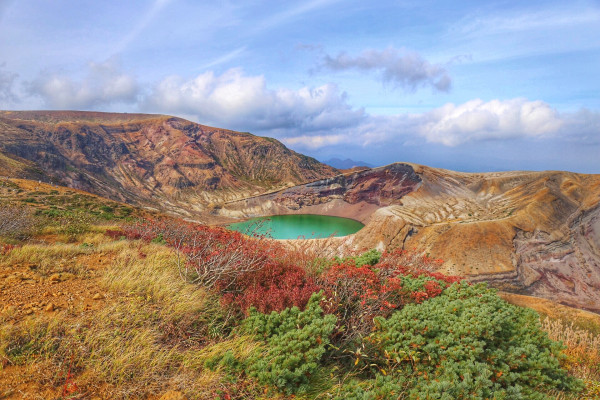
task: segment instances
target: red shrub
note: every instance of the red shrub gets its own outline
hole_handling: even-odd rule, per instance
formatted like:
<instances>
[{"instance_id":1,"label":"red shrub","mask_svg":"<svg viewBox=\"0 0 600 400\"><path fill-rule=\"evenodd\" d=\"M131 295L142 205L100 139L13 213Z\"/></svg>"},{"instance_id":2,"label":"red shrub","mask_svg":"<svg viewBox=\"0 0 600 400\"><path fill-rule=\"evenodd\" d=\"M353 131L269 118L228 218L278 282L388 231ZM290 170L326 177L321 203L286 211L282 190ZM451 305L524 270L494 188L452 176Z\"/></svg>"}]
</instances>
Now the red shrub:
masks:
<instances>
[{"instance_id":1,"label":"red shrub","mask_svg":"<svg viewBox=\"0 0 600 400\"><path fill-rule=\"evenodd\" d=\"M323 274L321 281L328 299L324 305L326 311L337 314L343 338L349 339L367 334L371 330L374 316L380 316L387 317L395 310L402 308L405 304L414 302L420 303L427 299L440 295L445 287L454 282L460 281L459 277L449 277L440 273L430 272L434 265L439 268L441 261L404 251L400 251L392 253L385 253L381 258L379 263L373 266L365 265L358 267L351 261L333 266Z\"/></svg>"},{"instance_id":2,"label":"red shrub","mask_svg":"<svg viewBox=\"0 0 600 400\"><path fill-rule=\"evenodd\" d=\"M371 266L367 264L357 267L352 260L334 265L320 277L318 283L297 262L311 264L303 260L299 250L291 252L273 240L249 238L239 233L220 228L190 223L179 220L164 218L126 226L123 230L107 231L107 235L116 238L124 236L130 239L150 240L165 243L176 250L178 267L181 276L190 282L212 288L222 294L224 303L246 313L249 307L254 306L261 312L279 311L292 306L304 307L313 293L324 288L326 296L323 306L326 312L338 315L339 332L347 339L370 332L375 316L388 316L394 311L411 302L420 303L427 299L438 296L451 283L460 281L460 277L451 277L435 272L443 262L416 253L402 250L383 254L378 264Z\"/></svg>"},{"instance_id":3,"label":"red shrub","mask_svg":"<svg viewBox=\"0 0 600 400\"><path fill-rule=\"evenodd\" d=\"M401 281L392 276L388 277L374 266L366 265L357 267L353 261L349 261L342 264L332 266L321 278L321 283L325 290L326 300L323 305L326 312L335 313L338 317L339 332L342 340L349 340L364 335L369 332L372 326L373 317L380 315L387 316L395 309L401 306L402 302L401 295Z\"/></svg>"},{"instance_id":4,"label":"red shrub","mask_svg":"<svg viewBox=\"0 0 600 400\"><path fill-rule=\"evenodd\" d=\"M116 230L112 230L108 229L110 230L106 230L105 234L114 240L117 240L123 237L126 237L126 235L125 231L121 229Z\"/></svg>"},{"instance_id":5,"label":"red shrub","mask_svg":"<svg viewBox=\"0 0 600 400\"><path fill-rule=\"evenodd\" d=\"M441 293L443 289L440 286L439 282L435 281L428 281L424 284L424 288L428 298L436 297L437 296Z\"/></svg>"},{"instance_id":6,"label":"red shrub","mask_svg":"<svg viewBox=\"0 0 600 400\"><path fill-rule=\"evenodd\" d=\"M307 275L303 268L293 265L286 265L281 263L267 262L262 269L247 272L237 277L235 287L231 286L226 280L218 281L216 287L221 290L225 286L224 302L237 307L246 313L249 307L253 306L263 313L269 313L273 311L280 311L286 308L294 306L304 308L313 292L318 292L319 288L313 279Z\"/></svg>"},{"instance_id":7,"label":"red shrub","mask_svg":"<svg viewBox=\"0 0 600 400\"><path fill-rule=\"evenodd\" d=\"M173 219L148 220L147 221L126 227L121 231L106 233L117 237L124 236L131 239L155 240L166 243L177 251L177 263L181 276L190 282L214 289L223 294L223 302L245 312L252 305L262 312L279 311L292 306L304 307L313 293L319 290L314 280L306 275L305 270L291 263L285 249L275 241L263 238L249 238L239 233L218 227L195 224Z\"/></svg>"},{"instance_id":8,"label":"red shrub","mask_svg":"<svg viewBox=\"0 0 600 400\"><path fill-rule=\"evenodd\" d=\"M17 247L16 245L8 244L4 244L0 246L0 255L8 255L11 251Z\"/></svg>"}]
</instances>

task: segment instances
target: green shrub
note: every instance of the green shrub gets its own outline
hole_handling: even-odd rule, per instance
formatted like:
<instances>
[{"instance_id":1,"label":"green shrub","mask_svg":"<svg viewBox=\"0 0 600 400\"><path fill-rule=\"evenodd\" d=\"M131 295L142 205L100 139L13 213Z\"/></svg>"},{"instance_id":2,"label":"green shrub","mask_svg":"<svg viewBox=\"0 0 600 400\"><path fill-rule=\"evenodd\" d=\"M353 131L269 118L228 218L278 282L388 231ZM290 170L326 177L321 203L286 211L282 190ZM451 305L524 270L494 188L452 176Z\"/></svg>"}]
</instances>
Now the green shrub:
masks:
<instances>
[{"instance_id":1,"label":"green shrub","mask_svg":"<svg viewBox=\"0 0 600 400\"><path fill-rule=\"evenodd\" d=\"M408 305L387 319L376 318L376 331L366 339L371 349L371 358L377 366L378 374L386 374L410 376L409 399L548 399L546 392L553 389L566 390L576 390L581 384L560 367L562 346L550 340L545 332L540 329L539 317L534 311L513 306L500 299L493 290L488 289L482 284L471 286L465 282L448 287L442 295L419 304Z\"/></svg>"},{"instance_id":2,"label":"green shrub","mask_svg":"<svg viewBox=\"0 0 600 400\"><path fill-rule=\"evenodd\" d=\"M342 258L336 257L333 261L334 263L341 264L347 263L354 260L354 263L357 267L361 267L365 265L374 266L380 261L382 254L381 252L375 249L372 249L368 251L357 256L351 256Z\"/></svg>"},{"instance_id":3,"label":"green shrub","mask_svg":"<svg viewBox=\"0 0 600 400\"><path fill-rule=\"evenodd\" d=\"M100 210L106 213L112 213L114 212L114 208L110 206L104 205L102 206L100 206Z\"/></svg>"},{"instance_id":4,"label":"green shrub","mask_svg":"<svg viewBox=\"0 0 600 400\"><path fill-rule=\"evenodd\" d=\"M372 266L376 265L379 261L381 257L381 252L375 249L372 249L356 257L355 258L355 263L358 268L364 265L368 265Z\"/></svg>"},{"instance_id":5,"label":"green shrub","mask_svg":"<svg viewBox=\"0 0 600 400\"><path fill-rule=\"evenodd\" d=\"M151 243L160 244L164 245L166 242L164 238L162 233L161 233L156 236L156 237L151 240Z\"/></svg>"},{"instance_id":6,"label":"green shrub","mask_svg":"<svg viewBox=\"0 0 600 400\"><path fill-rule=\"evenodd\" d=\"M368 380L362 380L354 379L344 384L334 395L334 400L369 400L392 399L398 399L405 394L408 381L405 376L392 376L379 374L374 379Z\"/></svg>"},{"instance_id":7,"label":"green shrub","mask_svg":"<svg viewBox=\"0 0 600 400\"><path fill-rule=\"evenodd\" d=\"M324 315L319 303L323 299L322 294L313 294L303 312L297 307L288 308L278 313L274 312L268 315L259 313L251 309L250 316L242 323L242 330L253 334L266 341L266 350L256 354L249 358L248 373L258 379L261 383L273 385L287 393L304 393L310 389L311 376L315 374L320 367L320 361L329 342L329 337L333 331L336 321L336 317L332 315Z\"/></svg>"}]
</instances>

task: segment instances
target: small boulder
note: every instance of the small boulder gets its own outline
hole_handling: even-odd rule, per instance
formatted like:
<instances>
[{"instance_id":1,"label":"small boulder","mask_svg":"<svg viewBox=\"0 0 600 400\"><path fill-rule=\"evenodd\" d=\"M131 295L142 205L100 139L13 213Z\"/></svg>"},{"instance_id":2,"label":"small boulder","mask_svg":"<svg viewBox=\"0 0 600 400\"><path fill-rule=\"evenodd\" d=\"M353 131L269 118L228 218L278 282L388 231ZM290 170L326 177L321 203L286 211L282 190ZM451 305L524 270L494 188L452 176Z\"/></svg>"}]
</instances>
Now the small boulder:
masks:
<instances>
[{"instance_id":1,"label":"small boulder","mask_svg":"<svg viewBox=\"0 0 600 400\"><path fill-rule=\"evenodd\" d=\"M101 300L105 298L101 293L97 293L93 296L93 300Z\"/></svg>"},{"instance_id":2,"label":"small boulder","mask_svg":"<svg viewBox=\"0 0 600 400\"><path fill-rule=\"evenodd\" d=\"M56 273L51 275L48 279L49 282L54 283L62 282L73 278L75 274L69 273L64 272L62 273Z\"/></svg>"},{"instance_id":3,"label":"small boulder","mask_svg":"<svg viewBox=\"0 0 600 400\"><path fill-rule=\"evenodd\" d=\"M45 308L45 311L48 312L53 312L55 309L55 307L53 303L48 303Z\"/></svg>"}]
</instances>

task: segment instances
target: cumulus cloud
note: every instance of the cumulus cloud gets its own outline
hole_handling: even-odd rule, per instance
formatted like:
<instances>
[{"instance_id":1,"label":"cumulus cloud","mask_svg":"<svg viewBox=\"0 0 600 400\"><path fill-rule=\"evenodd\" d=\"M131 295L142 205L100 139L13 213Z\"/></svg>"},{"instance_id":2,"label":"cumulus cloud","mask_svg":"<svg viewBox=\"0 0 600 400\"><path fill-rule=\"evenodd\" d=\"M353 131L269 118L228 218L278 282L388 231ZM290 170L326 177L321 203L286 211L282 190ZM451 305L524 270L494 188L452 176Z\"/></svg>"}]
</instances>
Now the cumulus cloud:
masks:
<instances>
[{"instance_id":1,"label":"cumulus cloud","mask_svg":"<svg viewBox=\"0 0 600 400\"><path fill-rule=\"evenodd\" d=\"M112 58L102 63L90 62L87 66L87 74L82 80L77 80L67 75L58 73L44 73L28 85L31 94L40 96L47 107L65 109L93 109L115 103L131 103L136 101L139 89L136 79L132 76L122 71L118 59Z\"/></svg>"},{"instance_id":2,"label":"cumulus cloud","mask_svg":"<svg viewBox=\"0 0 600 400\"><path fill-rule=\"evenodd\" d=\"M450 103L422 115L419 132L423 136L430 142L439 143L449 146L453 146L468 142L495 139L508 139L522 137L535 137L546 136L558 133L565 123L557 111L544 102L540 101L530 101L520 98L507 100L494 100L487 102L477 99L458 105Z\"/></svg>"},{"instance_id":3,"label":"cumulus cloud","mask_svg":"<svg viewBox=\"0 0 600 400\"><path fill-rule=\"evenodd\" d=\"M336 71L355 69L366 71L379 71L384 82L389 82L413 92L419 87L430 86L436 90L445 92L449 91L451 84L451 79L447 71L440 64L431 64L417 53L411 51L389 48L381 51L370 49L357 56L352 56L343 52L334 57L326 55L323 61L323 67Z\"/></svg>"},{"instance_id":4,"label":"cumulus cloud","mask_svg":"<svg viewBox=\"0 0 600 400\"><path fill-rule=\"evenodd\" d=\"M14 91L14 85L18 76L16 73L13 73L4 69L6 64L2 63L0 66L0 104L10 104L18 101L17 96Z\"/></svg>"},{"instance_id":5,"label":"cumulus cloud","mask_svg":"<svg viewBox=\"0 0 600 400\"><path fill-rule=\"evenodd\" d=\"M386 115L365 115L358 124L328 133L321 132L317 135L298 134L284 139L286 144L310 150L341 144L350 144L361 147L381 145L389 149L403 145L417 146L427 143L437 144L446 147L454 147L486 141L502 141L527 139L563 141L592 144L600 144L600 112L582 110L572 113L560 113L545 102L516 98L517 99L483 101L478 98L458 105L450 103L425 113Z\"/></svg>"},{"instance_id":6,"label":"cumulus cloud","mask_svg":"<svg viewBox=\"0 0 600 400\"><path fill-rule=\"evenodd\" d=\"M187 79L177 76L168 77L157 84L147 98L143 106L145 110L195 116L201 122L245 130L274 131L282 135L289 135L302 131L319 131L343 128L359 122L364 116L363 109L354 109L347 104L345 95L332 83L313 88L305 87L295 90L285 88L275 89L268 88L264 76L246 76L241 69L231 69L220 75L210 72L203 73L192 79Z\"/></svg>"},{"instance_id":7,"label":"cumulus cloud","mask_svg":"<svg viewBox=\"0 0 600 400\"><path fill-rule=\"evenodd\" d=\"M304 148L313 149L317 149L322 147L340 144L348 141L348 137L343 134L333 134L331 135L304 135L294 136L289 138L285 138L283 141L286 145L291 146L300 146Z\"/></svg>"}]
</instances>

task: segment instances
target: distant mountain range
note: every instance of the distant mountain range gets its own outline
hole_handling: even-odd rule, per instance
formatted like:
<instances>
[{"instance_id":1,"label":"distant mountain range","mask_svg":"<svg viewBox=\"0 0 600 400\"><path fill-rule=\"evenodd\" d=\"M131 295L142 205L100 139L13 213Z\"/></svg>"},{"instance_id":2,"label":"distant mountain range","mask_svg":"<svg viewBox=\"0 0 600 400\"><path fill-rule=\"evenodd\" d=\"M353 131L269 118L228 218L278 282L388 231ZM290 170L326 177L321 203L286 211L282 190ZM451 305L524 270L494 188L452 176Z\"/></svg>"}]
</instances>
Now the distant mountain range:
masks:
<instances>
[{"instance_id":1,"label":"distant mountain range","mask_svg":"<svg viewBox=\"0 0 600 400\"><path fill-rule=\"evenodd\" d=\"M324 163L333 167L337 169L351 169L357 167L366 167L373 168L373 165L363 161L357 161L347 158L343 160L338 158L332 158L324 162Z\"/></svg>"}]
</instances>

